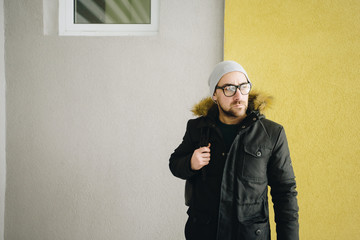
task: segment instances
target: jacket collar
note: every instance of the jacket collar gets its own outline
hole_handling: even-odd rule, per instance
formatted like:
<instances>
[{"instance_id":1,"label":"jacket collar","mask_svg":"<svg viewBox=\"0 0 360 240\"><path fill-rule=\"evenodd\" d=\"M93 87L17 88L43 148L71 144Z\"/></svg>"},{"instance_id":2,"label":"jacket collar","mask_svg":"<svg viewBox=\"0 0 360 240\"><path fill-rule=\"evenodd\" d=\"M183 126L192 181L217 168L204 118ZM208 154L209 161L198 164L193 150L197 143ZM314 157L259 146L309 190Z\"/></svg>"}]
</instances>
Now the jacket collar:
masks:
<instances>
[{"instance_id":1,"label":"jacket collar","mask_svg":"<svg viewBox=\"0 0 360 240\"><path fill-rule=\"evenodd\" d=\"M241 128L246 128L250 124L254 122L260 118L264 118L263 114L266 109L270 108L273 100L273 97L265 94L253 91L249 95L247 117L242 121ZM217 105L213 101L211 97L203 98L199 103L195 104L192 110L194 116L201 117L205 117L204 121L200 122L198 127L202 127L215 124L219 114Z\"/></svg>"}]
</instances>

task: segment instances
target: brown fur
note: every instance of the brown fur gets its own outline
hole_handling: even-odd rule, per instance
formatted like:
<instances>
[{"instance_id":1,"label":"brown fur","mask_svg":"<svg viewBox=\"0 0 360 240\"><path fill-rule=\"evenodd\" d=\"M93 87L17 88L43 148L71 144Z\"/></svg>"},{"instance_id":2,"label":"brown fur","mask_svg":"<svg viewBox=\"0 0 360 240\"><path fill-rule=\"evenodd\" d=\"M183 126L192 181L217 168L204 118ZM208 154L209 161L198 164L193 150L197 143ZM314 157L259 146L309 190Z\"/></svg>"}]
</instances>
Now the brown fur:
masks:
<instances>
[{"instance_id":1,"label":"brown fur","mask_svg":"<svg viewBox=\"0 0 360 240\"><path fill-rule=\"evenodd\" d=\"M272 103L273 101L273 97L253 90L249 95L249 101L248 99L249 104L248 108L251 110L256 110L260 112L262 114L264 113L265 109L271 108ZM195 104L191 111L193 112L194 116L205 116L207 115L210 108L215 104L210 96L206 98L202 99L199 103Z\"/></svg>"}]
</instances>

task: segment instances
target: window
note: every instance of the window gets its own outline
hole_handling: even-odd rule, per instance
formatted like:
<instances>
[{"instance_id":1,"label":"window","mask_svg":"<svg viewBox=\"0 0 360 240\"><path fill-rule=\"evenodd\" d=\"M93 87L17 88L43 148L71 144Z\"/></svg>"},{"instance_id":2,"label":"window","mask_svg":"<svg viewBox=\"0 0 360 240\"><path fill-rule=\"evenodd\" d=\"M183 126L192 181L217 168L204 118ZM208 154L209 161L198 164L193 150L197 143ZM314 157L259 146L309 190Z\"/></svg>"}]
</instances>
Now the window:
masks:
<instances>
[{"instance_id":1,"label":"window","mask_svg":"<svg viewBox=\"0 0 360 240\"><path fill-rule=\"evenodd\" d=\"M159 0L59 0L59 34L62 35L108 36L125 35L154 35L158 32Z\"/></svg>"}]
</instances>

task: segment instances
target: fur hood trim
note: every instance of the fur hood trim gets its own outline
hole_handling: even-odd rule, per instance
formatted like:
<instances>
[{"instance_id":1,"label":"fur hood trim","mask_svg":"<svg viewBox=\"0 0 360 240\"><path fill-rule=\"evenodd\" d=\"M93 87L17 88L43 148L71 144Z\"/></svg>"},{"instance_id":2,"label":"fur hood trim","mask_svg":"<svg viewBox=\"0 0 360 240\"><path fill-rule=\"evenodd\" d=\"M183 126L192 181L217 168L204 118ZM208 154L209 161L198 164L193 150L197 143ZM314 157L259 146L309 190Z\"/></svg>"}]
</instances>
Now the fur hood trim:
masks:
<instances>
[{"instance_id":1,"label":"fur hood trim","mask_svg":"<svg viewBox=\"0 0 360 240\"><path fill-rule=\"evenodd\" d=\"M271 108L272 103L273 101L273 97L269 95L262 93L254 91L250 91L252 92L249 95L248 106L248 110L251 111L259 111L260 115L264 113L265 109ZM207 116L207 115L209 111L215 104L211 97L207 97L207 98L202 99L199 103L195 104L191 111L193 112L194 116L200 117L201 116Z\"/></svg>"}]
</instances>

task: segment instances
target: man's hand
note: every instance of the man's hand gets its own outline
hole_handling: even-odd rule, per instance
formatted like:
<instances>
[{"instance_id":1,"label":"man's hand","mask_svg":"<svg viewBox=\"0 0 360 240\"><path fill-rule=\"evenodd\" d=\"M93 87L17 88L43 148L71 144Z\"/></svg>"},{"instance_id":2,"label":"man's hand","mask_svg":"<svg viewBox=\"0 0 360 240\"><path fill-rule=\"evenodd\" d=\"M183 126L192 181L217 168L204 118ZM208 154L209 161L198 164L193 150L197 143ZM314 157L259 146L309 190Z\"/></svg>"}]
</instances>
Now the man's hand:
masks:
<instances>
[{"instance_id":1,"label":"man's hand","mask_svg":"<svg viewBox=\"0 0 360 240\"><path fill-rule=\"evenodd\" d=\"M208 146L202 147L195 150L192 156L191 161L191 169L194 170L199 170L205 166L209 164L210 158L210 146L211 144L209 142Z\"/></svg>"}]
</instances>

